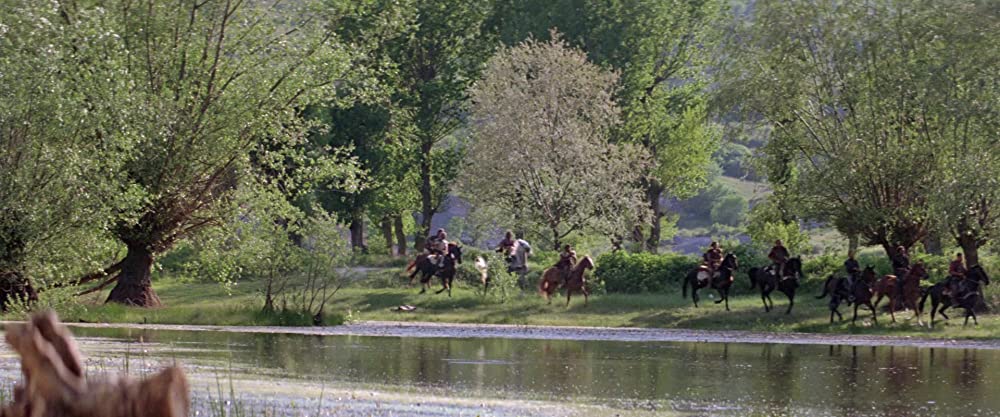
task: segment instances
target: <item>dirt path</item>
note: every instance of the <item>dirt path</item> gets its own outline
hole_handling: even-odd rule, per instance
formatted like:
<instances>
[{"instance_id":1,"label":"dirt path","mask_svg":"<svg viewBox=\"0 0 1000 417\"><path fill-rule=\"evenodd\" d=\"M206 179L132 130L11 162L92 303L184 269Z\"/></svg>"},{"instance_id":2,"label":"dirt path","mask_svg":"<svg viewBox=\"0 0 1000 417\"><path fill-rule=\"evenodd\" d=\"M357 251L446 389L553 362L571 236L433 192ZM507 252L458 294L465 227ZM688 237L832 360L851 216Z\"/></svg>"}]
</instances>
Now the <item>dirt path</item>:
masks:
<instances>
[{"instance_id":1,"label":"dirt path","mask_svg":"<svg viewBox=\"0 0 1000 417\"><path fill-rule=\"evenodd\" d=\"M1000 349L1000 339L971 340L862 335L751 332L747 331L724 331L669 329L531 326L517 325L453 324L418 322L364 321L345 325L329 327L216 326L133 324L66 323L71 327L151 329L157 330L209 331L319 335L344 335L398 337L488 338L615 341L628 342L689 342L836 345L879 346L900 346L934 348Z\"/></svg>"}]
</instances>

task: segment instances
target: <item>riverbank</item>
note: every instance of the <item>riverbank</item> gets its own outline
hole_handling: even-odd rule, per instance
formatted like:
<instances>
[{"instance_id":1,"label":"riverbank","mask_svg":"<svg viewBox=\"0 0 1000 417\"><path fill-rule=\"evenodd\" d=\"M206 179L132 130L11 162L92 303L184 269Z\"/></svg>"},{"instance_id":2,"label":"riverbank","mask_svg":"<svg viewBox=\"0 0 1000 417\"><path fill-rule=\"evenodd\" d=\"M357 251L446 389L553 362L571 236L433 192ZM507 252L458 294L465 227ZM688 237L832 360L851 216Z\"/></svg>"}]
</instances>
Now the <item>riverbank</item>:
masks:
<instances>
[{"instance_id":1,"label":"riverbank","mask_svg":"<svg viewBox=\"0 0 1000 417\"><path fill-rule=\"evenodd\" d=\"M673 329L752 332L771 335L792 333L801 334L908 337L925 339L1000 340L1000 315L982 314L978 326L963 327L960 311L954 310L950 321L937 321L934 329L918 326L911 311L896 313L897 323L890 323L889 314L879 311L878 324L872 323L870 311L861 311L856 326L850 323L851 308L841 307L846 321L829 324L829 311L824 300L815 300L812 294L800 294L791 315L786 315L787 300L780 294L774 295L776 310L765 314L758 295L748 294L746 288L737 285L737 295L731 300L729 312L708 298L709 293L703 291L701 307L696 308L678 293L656 294L614 294L590 297L589 305L584 306L582 297L574 297L570 306L565 307L565 298L554 299L551 306L535 294L516 295L503 304L491 297L483 297L472 288L458 287L450 298L443 294L418 294L416 288L370 288L351 286L341 289L326 310L324 326L355 322L405 322L573 327ZM311 326L311 316L296 314L263 313L259 284L252 282L226 287L212 283L194 283L177 280L159 280L155 287L165 306L154 310L102 304L105 295L88 296L74 303L54 306L66 322L93 323L214 325L223 326ZM415 306L413 311L403 312L396 310L401 305ZM19 320L19 316L6 314L3 320Z\"/></svg>"},{"instance_id":2,"label":"riverbank","mask_svg":"<svg viewBox=\"0 0 1000 417\"><path fill-rule=\"evenodd\" d=\"M1000 339L982 339L984 340L862 335L796 333L792 332L778 333L743 331L626 328L568 326L504 325L486 324L453 324L422 322L361 321L337 326L316 327L274 326L233 326L106 323L65 323L71 328L188 331L329 336L454 338L602 341L625 342L687 342L809 345L890 346L930 348L983 349L1000 350ZM1 322L5 325L11 322Z\"/></svg>"}]
</instances>

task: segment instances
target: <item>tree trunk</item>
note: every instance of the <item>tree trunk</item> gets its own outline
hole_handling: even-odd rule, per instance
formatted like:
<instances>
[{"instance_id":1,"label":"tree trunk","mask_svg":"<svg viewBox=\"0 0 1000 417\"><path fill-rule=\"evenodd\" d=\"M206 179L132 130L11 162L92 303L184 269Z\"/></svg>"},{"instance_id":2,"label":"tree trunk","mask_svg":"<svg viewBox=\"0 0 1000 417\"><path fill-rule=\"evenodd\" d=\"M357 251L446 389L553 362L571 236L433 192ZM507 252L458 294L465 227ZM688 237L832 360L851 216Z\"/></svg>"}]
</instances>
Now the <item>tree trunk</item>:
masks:
<instances>
[{"instance_id":1,"label":"tree trunk","mask_svg":"<svg viewBox=\"0 0 1000 417\"><path fill-rule=\"evenodd\" d=\"M925 249L928 254L937 255L943 255L942 242L939 234L935 232L930 232L924 239L923 244Z\"/></svg>"},{"instance_id":2,"label":"tree trunk","mask_svg":"<svg viewBox=\"0 0 1000 417\"><path fill-rule=\"evenodd\" d=\"M558 226L552 226L550 227L552 234L553 251L554 250L558 252L562 249L561 248L560 235L558 231Z\"/></svg>"},{"instance_id":3,"label":"tree trunk","mask_svg":"<svg viewBox=\"0 0 1000 417\"><path fill-rule=\"evenodd\" d=\"M367 252L367 246L365 240L365 221L363 213L357 211L352 214L350 226L351 240L351 244L352 250L357 251Z\"/></svg>"},{"instance_id":4,"label":"tree trunk","mask_svg":"<svg viewBox=\"0 0 1000 417\"><path fill-rule=\"evenodd\" d=\"M433 202L431 175L431 154L433 142L427 139L423 139L421 146L420 177L420 185L419 189L421 197L421 223L416 238L416 247L417 251L423 250L425 237L429 235L432 227L432 220L435 213Z\"/></svg>"},{"instance_id":5,"label":"tree trunk","mask_svg":"<svg viewBox=\"0 0 1000 417\"><path fill-rule=\"evenodd\" d=\"M965 258L966 264L969 267L979 264L978 249L980 245L976 238L970 235L963 235L956 241L962 249Z\"/></svg>"},{"instance_id":6,"label":"tree trunk","mask_svg":"<svg viewBox=\"0 0 1000 417\"><path fill-rule=\"evenodd\" d=\"M394 256L393 243L392 225L391 221L390 216L386 215L381 219L380 226L381 231L383 239L386 245L387 251L388 256Z\"/></svg>"},{"instance_id":7,"label":"tree trunk","mask_svg":"<svg viewBox=\"0 0 1000 417\"><path fill-rule=\"evenodd\" d=\"M397 254L400 256L406 256L407 252L407 244L402 215L400 214L395 214L393 219L394 225L397 248Z\"/></svg>"},{"instance_id":8,"label":"tree trunk","mask_svg":"<svg viewBox=\"0 0 1000 417\"><path fill-rule=\"evenodd\" d=\"M29 304L38 300L38 295L28 279L21 273L17 271L0 271L0 312L7 312L11 303L22 303Z\"/></svg>"},{"instance_id":9,"label":"tree trunk","mask_svg":"<svg viewBox=\"0 0 1000 417\"><path fill-rule=\"evenodd\" d=\"M648 238L645 243L645 249L651 253L657 254L661 239L661 220L664 215L660 200L663 190L663 186L657 181L648 181L646 189L646 197L652 213L651 225Z\"/></svg>"},{"instance_id":10,"label":"tree trunk","mask_svg":"<svg viewBox=\"0 0 1000 417\"><path fill-rule=\"evenodd\" d=\"M151 283L151 271L154 259L152 251L145 245L140 243L128 244L127 253L118 276L116 285L109 295L107 302L114 302L143 307L157 307L161 305L160 300L153 289Z\"/></svg>"}]
</instances>

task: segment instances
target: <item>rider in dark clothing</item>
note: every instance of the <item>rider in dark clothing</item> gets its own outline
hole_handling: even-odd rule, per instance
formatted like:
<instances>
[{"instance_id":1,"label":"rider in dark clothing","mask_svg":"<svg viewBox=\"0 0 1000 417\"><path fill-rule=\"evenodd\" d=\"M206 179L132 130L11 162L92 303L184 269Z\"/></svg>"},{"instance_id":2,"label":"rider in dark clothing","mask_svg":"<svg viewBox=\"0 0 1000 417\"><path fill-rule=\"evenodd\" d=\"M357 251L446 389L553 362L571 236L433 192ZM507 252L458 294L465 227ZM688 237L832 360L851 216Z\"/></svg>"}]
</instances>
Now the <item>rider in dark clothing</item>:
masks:
<instances>
[{"instance_id":1,"label":"rider in dark clothing","mask_svg":"<svg viewBox=\"0 0 1000 417\"><path fill-rule=\"evenodd\" d=\"M704 253L703 258L704 263L709 269L713 273L718 270L724 258L723 252L718 243L713 241L710 245L710 248Z\"/></svg>"},{"instance_id":2,"label":"rider in dark clothing","mask_svg":"<svg viewBox=\"0 0 1000 417\"><path fill-rule=\"evenodd\" d=\"M893 268L897 278L901 278L905 276L909 269L910 263L910 258L905 247L901 246L897 247L896 255L891 259Z\"/></svg>"},{"instance_id":3,"label":"rider in dark clothing","mask_svg":"<svg viewBox=\"0 0 1000 417\"><path fill-rule=\"evenodd\" d=\"M849 258L843 263L848 276L847 282L848 296L848 301L853 303L854 299L854 286L860 276L861 270L859 262L855 258L855 254L853 251L849 253Z\"/></svg>"},{"instance_id":4,"label":"rider in dark clothing","mask_svg":"<svg viewBox=\"0 0 1000 417\"><path fill-rule=\"evenodd\" d=\"M516 240L514 239L514 235L512 231L508 230L505 234L504 238L499 244L495 252L503 254L509 266L512 262L513 258L513 251L516 244Z\"/></svg>"},{"instance_id":5,"label":"rider in dark clothing","mask_svg":"<svg viewBox=\"0 0 1000 417\"><path fill-rule=\"evenodd\" d=\"M566 245L560 255L559 261L558 261L555 266L559 271L563 282L566 281L570 272L576 263L576 253L570 245Z\"/></svg>"},{"instance_id":6,"label":"rider in dark clothing","mask_svg":"<svg viewBox=\"0 0 1000 417\"><path fill-rule=\"evenodd\" d=\"M967 271L964 262L963 256L960 252L956 254L956 258L950 263L949 268L949 276L959 278L964 278Z\"/></svg>"},{"instance_id":7,"label":"rider in dark clothing","mask_svg":"<svg viewBox=\"0 0 1000 417\"><path fill-rule=\"evenodd\" d=\"M784 279L784 268L785 264L790 257L790 254L786 248L782 244L781 240L776 240L774 246L767 257L774 263L774 269L776 272L779 279Z\"/></svg>"},{"instance_id":8,"label":"rider in dark clothing","mask_svg":"<svg viewBox=\"0 0 1000 417\"><path fill-rule=\"evenodd\" d=\"M893 269L897 279L896 292L898 297L902 298L903 294L903 284L905 277L908 273L910 268L910 259L907 250L904 246L901 245L896 248L896 255L891 260Z\"/></svg>"}]
</instances>

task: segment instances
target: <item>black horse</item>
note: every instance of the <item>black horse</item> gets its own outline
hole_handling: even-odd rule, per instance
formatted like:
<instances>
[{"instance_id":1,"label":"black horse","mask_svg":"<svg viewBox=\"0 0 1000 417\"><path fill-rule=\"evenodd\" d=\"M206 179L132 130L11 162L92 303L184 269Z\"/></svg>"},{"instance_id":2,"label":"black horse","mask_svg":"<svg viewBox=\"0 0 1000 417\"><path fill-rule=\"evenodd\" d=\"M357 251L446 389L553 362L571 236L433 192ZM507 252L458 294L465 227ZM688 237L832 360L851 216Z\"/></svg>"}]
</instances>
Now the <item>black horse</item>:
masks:
<instances>
[{"instance_id":1,"label":"black horse","mask_svg":"<svg viewBox=\"0 0 1000 417\"><path fill-rule=\"evenodd\" d=\"M748 273L751 284L751 290L759 285L761 292L761 297L765 307L765 311L768 312L774 307L770 294L776 289L786 295L789 300L789 304L786 314L790 314L794 303L795 292L799 285L799 281L802 277L802 263L801 258L796 257L788 260L785 265L784 272L784 276L779 279L777 272L773 266L761 268L751 268Z\"/></svg>"},{"instance_id":2,"label":"black horse","mask_svg":"<svg viewBox=\"0 0 1000 417\"><path fill-rule=\"evenodd\" d=\"M876 274L873 267L868 266L861 272L853 283L847 278L830 276L824 284L823 293L815 298L820 299L830 295L829 307L831 312L830 317L830 323L834 323L834 314L843 322L843 318L839 310L839 305L846 300L848 305L854 304L854 314L852 320L852 324L856 323L858 309L861 305L865 305L872 311L873 321L877 324L876 312L871 300L873 296L872 287L876 279Z\"/></svg>"},{"instance_id":3,"label":"black horse","mask_svg":"<svg viewBox=\"0 0 1000 417\"><path fill-rule=\"evenodd\" d=\"M982 300L981 287L989 284L989 278L984 269L978 264L969 269L964 279L950 276L943 281L921 290L922 293L919 308L923 310L927 298L931 298L930 326L933 327L936 312L946 319L950 318L946 315L945 310L953 306L959 306L966 310L965 321L966 326L970 316L974 319L974 323L978 324L975 314L975 307Z\"/></svg>"},{"instance_id":4,"label":"black horse","mask_svg":"<svg viewBox=\"0 0 1000 417\"><path fill-rule=\"evenodd\" d=\"M682 288L682 296L686 298L687 288L689 284L692 288L692 298L696 308L699 300L698 290L710 286L719 292L720 299L715 301L716 304L725 302L726 311L730 311L728 303L729 291L733 281L736 269L739 267L737 256L731 253L726 255L714 277L707 276L709 273L705 267L700 267L693 270L685 277Z\"/></svg>"},{"instance_id":5,"label":"black horse","mask_svg":"<svg viewBox=\"0 0 1000 417\"><path fill-rule=\"evenodd\" d=\"M439 267L430 257L424 256L420 257L415 263L415 269L410 276L411 281L417 273L421 274L420 282L422 286L420 294L425 293L433 276L437 276L441 278L442 282L442 289L437 291L438 295L447 289L450 298L452 285L457 269L457 264L462 264L462 251L461 247L453 243L449 243L448 248L448 253L442 261Z\"/></svg>"}]
</instances>

